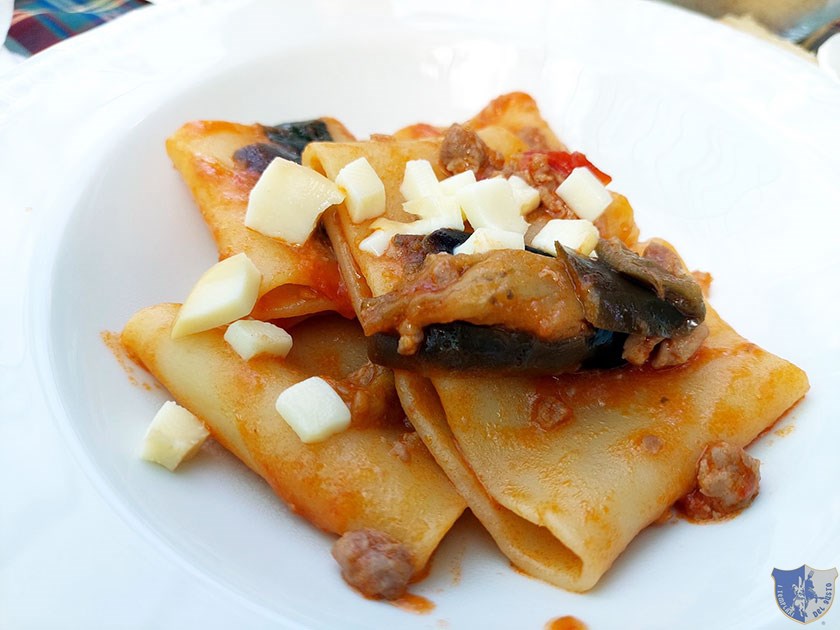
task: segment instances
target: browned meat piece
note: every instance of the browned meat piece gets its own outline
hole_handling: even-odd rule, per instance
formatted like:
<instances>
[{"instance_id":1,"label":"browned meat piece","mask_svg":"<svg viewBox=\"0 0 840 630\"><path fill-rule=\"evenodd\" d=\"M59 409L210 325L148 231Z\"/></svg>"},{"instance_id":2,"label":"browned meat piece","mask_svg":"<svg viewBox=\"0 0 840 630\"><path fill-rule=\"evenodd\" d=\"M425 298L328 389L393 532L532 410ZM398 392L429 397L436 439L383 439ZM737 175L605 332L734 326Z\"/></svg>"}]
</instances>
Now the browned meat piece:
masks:
<instances>
[{"instance_id":1,"label":"browned meat piece","mask_svg":"<svg viewBox=\"0 0 840 630\"><path fill-rule=\"evenodd\" d=\"M393 372L389 369L374 364L368 361L343 379L326 378L351 410L353 426L359 428L382 426L401 426L405 417L395 389Z\"/></svg>"},{"instance_id":2,"label":"browned meat piece","mask_svg":"<svg viewBox=\"0 0 840 630\"><path fill-rule=\"evenodd\" d=\"M514 157L505 164L504 172L505 176L515 175L521 178L529 185L537 189L540 193L541 205L535 212L545 215L545 220L554 219L578 219L577 215L568 207L556 193L556 189L565 179L565 175L550 165L548 155L544 153L535 153ZM529 217L529 221L534 221L533 213Z\"/></svg>"},{"instance_id":3,"label":"browned meat piece","mask_svg":"<svg viewBox=\"0 0 840 630\"><path fill-rule=\"evenodd\" d=\"M708 336L709 332L708 326L704 323L696 327L687 334L675 336L671 338L653 337L635 334L629 335L625 342L622 355L624 360L633 365L642 365L652 358L651 365L656 369L681 365L690 359L697 351Z\"/></svg>"},{"instance_id":4,"label":"browned meat piece","mask_svg":"<svg viewBox=\"0 0 840 630\"><path fill-rule=\"evenodd\" d=\"M720 519L744 509L752 502L759 492L760 461L745 452L743 448L721 441L708 444L699 461L697 476L698 487L681 501L681 507L688 518L699 521Z\"/></svg>"},{"instance_id":5,"label":"browned meat piece","mask_svg":"<svg viewBox=\"0 0 840 630\"><path fill-rule=\"evenodd\" d=\"M428 325L462 321L480 325L498 325L514 330L526 332L545 340L565 339L579 335L589 328L583 319L583 311L565 266L557 259L519 250L499 250L482 254L464 255L434 254L427 256L418 273L393 292L363 301L360 319L366 334L397 331L400 335L399 354L414 354L424 337L423 328Z\"/></svg>"},{"instance_id":6,"label":"browned meat piece","mask_svg":"<svg viewBox=\"0 0 840 630\"><path fill-rule=\"evenodd\" d=\"M647 361L657 345L662 341L663 337L652 337L636 334L632 334L627 337L623 349L622 358L629 363L633 365L642 365Z\"/></svg>"},{"instance_id":7,"label":"browned meat piece","mask_svg":"<svg viewBox=\"0 0 840 630\"><path fill-rule=\"evenodd\" d=\"M413 572L413 566L408 549L401 543L386 533L371 529L362 529L345 533L333 546L332 555L340 566L342 576L346 582L367 597L393 600L404 594Z\"/></svg>"},{"instance_id":8,"label":"browned meat piece","mask_svg":"<svg viewBox=\"0 0 840 630\"><path fill-rule=\"evenodd\" d=\"M688 272L683 262L676 252L664 241L654 238L649 241L645 247L643 254L644 258L651 260L670 273L676 275L684 274Z\"/></svg>"},{"instance_id":9,"label":"browned meat piece","mask_svg":"<svg viewBox=\"0 0 840 630\"><path fill-rule=\"evenodd\" d=\"M681 365L690 359L702 345L709 334L709 327L704 323L694 328L690 333L663 340L657 347L656 352L651 361L651 365L656 369Z\"/></svg>"},{"instance_id":10,"label":"browned meat piece","mask_svg":"<svg viewBox=\"0 0 840 630\"><path fill-rule=\"evenodd\" d=\"M469 170L473 171L478 179L490 177L502 168L504 164L504 158L495 151L487 146L475 132L457 124L453 124L447 131L442 142L440 152L440 163L449 172L455 174Z\"/></svg>"}]
</instances>

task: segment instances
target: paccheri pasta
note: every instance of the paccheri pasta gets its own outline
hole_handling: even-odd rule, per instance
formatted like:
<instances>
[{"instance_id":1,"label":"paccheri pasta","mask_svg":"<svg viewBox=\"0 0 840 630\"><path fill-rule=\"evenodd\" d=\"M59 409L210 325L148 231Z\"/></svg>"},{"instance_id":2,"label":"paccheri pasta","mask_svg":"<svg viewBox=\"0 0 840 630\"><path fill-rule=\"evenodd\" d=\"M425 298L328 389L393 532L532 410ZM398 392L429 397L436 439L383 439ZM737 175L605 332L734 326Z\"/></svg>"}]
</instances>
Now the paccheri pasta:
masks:
<instances>
[{"instance_id":1,"label":"paccheri pasta","mask_svg":"<svg viewBox=\"0 0 840 630\"><path fill-rule=\"evenodd\" d=\"M258 474L295 510L319 527L342 536L333 551L347 581L369 596L396 598L420 572L444 535L468 505L516 567L573 592L591 589L635 535L690 492L695 512L718 516L747 505L757 491L757 465L741 450L805 394L809 384L803 371L741 338L706 304L701 286L669 244L657 239L641 244L628 200L604 187L610 180L583 155L567 151L526 94L514 93L496 99L473 119L446 129L420 124L358 142L334 119L265 127L213 122L188 123L167 142L168 150L211 227L221 258L246 253L262 275L259 298L249 317L285 326L294 341L289 355L243 358L224 341L224 326L172 339L180 307L170 303L144 309L127 322L122 343L219 441ZM384 186L385 204L347 199L324 212L322 223L301 246L266 236L244 225L249 192L274 159L295 161L335 182L352 177L369 198ZM351 414L304 443L274 407L280 393L312 376L339 395L337 415ZM699 470L714 469L717 484L698 483L698 463L711 447L718 448Z\"/></svg>"}]
</instances>

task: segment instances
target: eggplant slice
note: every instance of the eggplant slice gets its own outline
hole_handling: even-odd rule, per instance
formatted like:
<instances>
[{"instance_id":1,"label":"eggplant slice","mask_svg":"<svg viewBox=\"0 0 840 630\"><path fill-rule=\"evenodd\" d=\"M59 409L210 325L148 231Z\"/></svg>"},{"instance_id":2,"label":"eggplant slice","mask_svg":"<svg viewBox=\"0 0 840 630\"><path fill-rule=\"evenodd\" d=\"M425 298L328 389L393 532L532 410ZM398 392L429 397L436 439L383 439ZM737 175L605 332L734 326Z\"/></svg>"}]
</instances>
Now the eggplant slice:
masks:
<instances>
[{"instance_id":1,"label":"eggplant slice","mask_svg":"<svg viewBox=\"0 0 840 630\"><path fill-rule=\"evenodd\" d=\"M517 252L494 253L476 257L463 269L455 264L468 258L422 258L430 254L450 253L469 236L466 232L448 229L437 231L425 237L407 237L401 244L420 258L407 282L395 292L364 301L370 318L362 323L369 328L369 356L373 362L396 368L412 369L428 373L438 367L452 370L485 371L502 374L547 375L583 369L608 368L623 364L622 349L628 335L671 338L688 334L698 326L705 314L705 305L693 303L692 289L682 277L630 252L619 252L621 271L608 263L617 256L591 259L559 246L557 255L538 262L533 253ZM516 316L524 312L552 313L551 303L561 310L573 304L580 317L578 328L565 323L566 334L546 337L516 328ZM447 313L470 313L459 299L487 299L488 308L497 303L495 293L502 287L514 304L522 300L511 315L511 321L477 322L447 319ZM406 349L396 331L415 329L422 321L422 340ZM438 296L448 295L437 305L415 301L429 291ZM546 309L546 282L555 292ZM541 301L540 311L534 311L537 295ZM528 268L528 274L517 274L512 270ZM543 287L538 291L523 284ZM466 273L473 266L474 274Z\"/></svg>"},{"instance_id":2,"label":"eggplant slice","mask_svg":"<svg viewBox=\"0 0 840 630\"><path fill-rule=\"evenodd\" d=\"M436 324L426 327L423 343L416 353L409 355L398 354L399 337L379 332L368 338L368 355L372 362L396 369L406 369L425 374L433 372L435 368L460 371L484 371L498 374L532 376L570 372L582 367L587 369L615 367L623 363L621 356L626 334L595 329L591 334L581 335L556 341L544 341L524 332L508 330L500 327L475 325L467 322L453 322L446 324Z\"/></svg>"},{"instance_id":3,"label":"eggplant slice","mask_svg":"<svg viewBox=\"0 0 840 630\"><path fill-rule=\"evenodd\" d=\"M687 317L702 322L705 317L705 304L699 283L683 269L679 268L680 262L674 261L673 270L667 269L658 261L648 257L648 250L644 256L640 256L628 248L616 238L607 240L601 239L596 248L598 259L628 278L653 290L658 297L669 303ZM672 258L677 259L677 255L672 253ZM655 243L651 246L663 247Z\"/></svg>"},{"instance_id":4,"label":"eggplant slice","mask_svg":"<svg viewBox=\"0 0 840 630\"><path fill-rule=\"evenodd\" d=\"M332 136L325 121L318 119L305 121L285 123L273 126L262 126L268 142L255 143L242 147L235 152L233 157L235 161L248 169L261 174L275 158L279 157L300 164L303 151L310 142L316 142L333 141Z\"/></svg>"},{"instance_id":5,"label":"eggplant slice","mask_svg":"<svg viewBox=\"0 0 840 630\"><path fill-rule=\"evenodd\" d=\"M564 247L558 247L558 260L565 261L569 269L587 320L593 326L607 330L651 337L667 338L687 334L703 320L684 315L671 303L659 297L649 288L632 282L600 258L594 259L580 255Z\"/></svg>"}]
</instances>

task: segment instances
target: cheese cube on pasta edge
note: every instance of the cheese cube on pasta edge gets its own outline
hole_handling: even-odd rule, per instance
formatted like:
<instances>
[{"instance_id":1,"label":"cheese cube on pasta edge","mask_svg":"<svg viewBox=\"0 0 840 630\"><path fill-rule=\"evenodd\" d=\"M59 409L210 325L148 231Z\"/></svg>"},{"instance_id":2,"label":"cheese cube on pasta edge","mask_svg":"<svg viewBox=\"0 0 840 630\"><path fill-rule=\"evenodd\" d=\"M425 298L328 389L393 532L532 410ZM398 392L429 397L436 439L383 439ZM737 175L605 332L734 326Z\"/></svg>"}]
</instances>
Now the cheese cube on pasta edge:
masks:
<instances>
[{"instance_id":1,"label":"cheese cube on pasta edge","mask_svg":"<svg viewBox=\"0 0 840 630\"><path fill-rule=\"evenodd\" d=\"M241 318L249 314L257 301L262 274L244 253L240 253L223 260L212 266L196 283L180 309L173 325L171 335L173 339L211 329Z\"/></svg>"},{"instance_id":2,"label":"cheese cube on pasta edge","mask_svg":"<svg viewBox=\"0 0 840 630\"><path fill-rule=\"evenodd\" d=\"M273 160L262 174L250 193L244 222L246 226L267 236L278 238L290 244L303 244L314 230L321 214L329 207L342 202L345 197L336 184L316 171L279 157Z\"/></svg>"},{"instance_id":3,"label":"cheese cube on pasta edge","mask_svg":"<svg viewBox=\"0 0 840 630\"><path fill-rule=\"evenodd\" d=\"M180 463L189 459L195 455L210 434L202 422L188 410L178 405L173 401L166 401L155 415L146 432L141 453L141 459L160 464L173 472Z\"/></svg>"}]
</instances>

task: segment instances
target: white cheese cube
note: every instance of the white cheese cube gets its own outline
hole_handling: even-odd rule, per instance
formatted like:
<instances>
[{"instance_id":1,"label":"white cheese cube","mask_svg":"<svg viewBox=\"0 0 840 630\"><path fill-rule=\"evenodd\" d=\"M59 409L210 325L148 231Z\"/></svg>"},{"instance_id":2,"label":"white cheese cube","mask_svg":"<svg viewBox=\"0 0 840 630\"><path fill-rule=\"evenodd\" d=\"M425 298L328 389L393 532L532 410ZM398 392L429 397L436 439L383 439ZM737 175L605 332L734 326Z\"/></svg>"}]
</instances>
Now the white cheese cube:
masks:
<instances>
[{"instance_id":1,"label":"white cheese cube","mask_svg":"<svg viewBox=\"0 0 840 630\"><path fill-rule=\"evenodd\" d=\"M244 222L246 226L265 235L281 239L291 244L301 244L306 241L314 229L320 216L325 209L344 200L344 195L334 183L316 171L282 158L275 158L265 170L250 193Z\"/></svg>"},{"instance_id":2,"label":"white cheese cube","mask_svg":"<svg viewBox=\"0 0 840 630\"><path fill-rule=\"evenodd\" d=\"M541 200L539 191L526 183L525 180L515 175L511 175L508 180L511 185L514 196L519 206L521 215L524 216L536 209L540 204Z\"/></svg>"},{"instance_id":3,"label":"white cheese cube","mask_svg":"<svg viewBox=\"0 0 840 630\"><path fill-rule=\"evenodd\" d=\"M439 183L431 164L428 160L410 160L406 162L403 181L400 187L400 191L407 202L408 201L425 197L441 195Z\"/></svg>"},{"instance_id":4,"label":"white cheese cube","mask_svg":"<svg viewBox=\"0 0 840 630\"><path fill-rule=\"evenodd\" d=\"M482 227L490 227L502 230L517 232L524 234L528 227L527 222L521 216L519 206L514 197L511 185L506 179L499 177L484 180L465 186L458 191L456 196L467 219L474 229Z\"/></svg>"},{"instance_id":5,"label":"white cheese cube","mask_svg":"<svg viewBox=\"0 0 840 630\"><path fill-rule=\"evenodd\" d=\"M178 313L172 328L171 337L176 338L195 333L205 331L241 318L249 314L257 301L261 280L261 274L244 252L218 262L202 275L191 291Z\"/></svg>"},{"instance_id":6,"label":"white cheese cube","mask_svg":"<svg viewBox=\"0 0 840 630\"><path fill-rule=\"evenodd\" d=\"M142 459L160 464L170 470L174 470L180 463L194 456L210 434L202 422L190 412L172 401L164 403L153 419L147 430L144 440L141 453Z\"/></svg>"},{"instance_id":7,"label":"white cheese cube","mask_svg":"<svg viewBox=\"0 0 840 630\"><path fill-rule=\"evenodd\" d=\"M386 202L385 189L383 183L366 158L362 157L347 164L340 170L335 179L335 183L345 195L345 205L352 221L358 223L381 215L385 212Z\"/></svg>"},{"instance_id":8,"label":"white cheese cube","mask_svg":"<svg viewBox=\"0 0 840 630\"><path fill-rule=\"evenodd\" d=\"M441 192L445 195L454 195L462 188L467 185L476 183L476 178L474 172L471 170L467 170L444 179L439 182Z\"/></svg>"},{"instance_id":9,"label":"white cheese cube","mask_svg":"<svg viewBox=\"0 0 840 630\"><path fill-rule=\"evenodd\" d=\"M378 229L371 234L359 243L359 250L366 252L378 257L382 256L387 251L394 234L385 230Z\"/></svg>"},{"instance_id":10,"label":"white cheese cube","mask_svg":"<svg viewBox=\"0 0 840 630\"><path fill-rule=\"evenodd\" d=\"M567 247L587 256L593 251L599 240L599 231L589 220L569 220L555 219L548 221L545 225L533 238L530 246L552 255L556 255L555 241Z\"/></svg>"},{"instance_id":11,"label":"white cheese cube","mask_svg":"<svg viewBox=\"0 0 840 630\"><path fill-rule=\"evenodd\" d=\"M438 220L442 226L460 230L465 229L460 205L455 197L438 195L431 197L425 197L408 201L403 204L403 209L407 212L418 216L422 219Z\"/></svg>"},{"instance_id":12,"label":"white cheese cube","mask_svg":"<svg viewBox=\"0 0 840 630\"><path fill-rule=\"evenodd\" d=\"M612 202L612 197L610 193L591 171L585 167L577 167L570 174L557 188L556 192L567 205L582 219L595 221Z\"/></svg>"},{"instance_id":13,"label":"white cheese cube","mask_svg":"<svg viewBox=\"0 0 840 630\"><path fill-rule=\"evenodd\" d=\"M376 219L371 225L372 229L386 231L393 236L397 234L416 235L427 235L437 230L448 226L446 221L441 217L433 217L431 218L421 219L411 222L400 222L384 218Z\"/></svg>"},{"instance_id":14,"label":"white cheese cube","mask_svg":"<svg viewBox=\"0 0 840 630\"><path fill-rule=\"evenodd\" d=\"M500 249L513 249L524 250L524 237L521 233L482 227L475 230L465 242L458 246L453 251L454 254L475 254Z\"/></svg>"},{"instance_id":15,"label":"white cheese cube","mask_svg":"<svg viewBox=\"0 0 840 630\"><path fill-rule=\"evenodd\" d=\"M351 412L342 399L326 381L319 377L311 377L288 388L279 395L276 402L277 411L298 436L303 443L319 442L348 428L351 420Z\"/></svg>"},{"instance_id":16,"label":"white cheese cube","mask_svg":"<svg viewBox=\"0 0 840 630\"><path fill-rule=\"evenodd\" d=\"M225 332L224 339L241 358L247 361L258 355L266 355L282 357L287 356L293 345L292 337L283 329L270 323L257 320L239 320L230 324Z\"/></svg>"}]
</instances>

